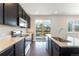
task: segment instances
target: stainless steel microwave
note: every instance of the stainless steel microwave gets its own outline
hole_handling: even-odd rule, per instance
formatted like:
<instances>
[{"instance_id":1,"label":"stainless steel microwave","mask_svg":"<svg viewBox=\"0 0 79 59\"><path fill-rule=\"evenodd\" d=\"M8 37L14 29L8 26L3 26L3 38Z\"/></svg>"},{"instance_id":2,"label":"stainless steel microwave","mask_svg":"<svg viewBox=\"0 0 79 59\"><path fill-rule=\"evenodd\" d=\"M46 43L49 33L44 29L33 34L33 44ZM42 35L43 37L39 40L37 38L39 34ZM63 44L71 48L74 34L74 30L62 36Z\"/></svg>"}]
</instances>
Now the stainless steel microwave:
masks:
<instances>
[{"instance_id":1,"label":"stainless steel microwave","mask_svg":"<svg viewBox=\"0 0 79 59\"><path fill-rule=\"evenodd\" d=\"M22 27L27 27L27 21L20 17L19 20L19 26Z\"/></svg>"}]
</instances>

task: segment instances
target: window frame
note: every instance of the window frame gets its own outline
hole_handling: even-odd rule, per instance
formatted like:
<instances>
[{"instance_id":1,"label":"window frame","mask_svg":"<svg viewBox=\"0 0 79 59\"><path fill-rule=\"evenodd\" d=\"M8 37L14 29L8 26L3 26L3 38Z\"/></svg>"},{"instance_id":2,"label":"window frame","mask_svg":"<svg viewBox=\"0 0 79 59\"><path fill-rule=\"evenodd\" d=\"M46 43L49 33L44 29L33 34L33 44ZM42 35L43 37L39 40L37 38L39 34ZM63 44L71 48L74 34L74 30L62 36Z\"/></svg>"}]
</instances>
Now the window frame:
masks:
<instances>
[{"instance_id":1,"label":"window frame","mask_svg":"<svg viewBox=\"0 0 79 59\"><path fill-rule=\"evenodd\" d=\"M72 20L68 20L67 23L67 32L70 33L79 33L79 31L75 31L75 25L78 25L74 23L77 21L79 21L79 19L74 20L73 18ZM72 22L72 31L68 31L68 23L71 22Z\"/></svg>"}]
</instances>

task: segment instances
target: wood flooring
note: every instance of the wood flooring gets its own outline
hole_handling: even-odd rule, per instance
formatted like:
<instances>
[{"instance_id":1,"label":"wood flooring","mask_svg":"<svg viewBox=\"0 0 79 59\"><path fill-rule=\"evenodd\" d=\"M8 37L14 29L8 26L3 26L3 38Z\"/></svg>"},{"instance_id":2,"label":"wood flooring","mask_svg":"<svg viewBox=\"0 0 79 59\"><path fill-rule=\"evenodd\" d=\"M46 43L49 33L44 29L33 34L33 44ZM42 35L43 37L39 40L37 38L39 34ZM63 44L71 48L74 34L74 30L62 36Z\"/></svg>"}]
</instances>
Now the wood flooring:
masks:
<instances>
[{"instance_id":1,"label":"wood flooring","mask_svg":"<svg viewBox=\"0 0 79 59\"><path fill-rule=\"evenodd\" d=\"M49 56L49 55L46 49L46 42L33 42L31 45L31 47L26 56Z\"/></svg>"}]
</instances>

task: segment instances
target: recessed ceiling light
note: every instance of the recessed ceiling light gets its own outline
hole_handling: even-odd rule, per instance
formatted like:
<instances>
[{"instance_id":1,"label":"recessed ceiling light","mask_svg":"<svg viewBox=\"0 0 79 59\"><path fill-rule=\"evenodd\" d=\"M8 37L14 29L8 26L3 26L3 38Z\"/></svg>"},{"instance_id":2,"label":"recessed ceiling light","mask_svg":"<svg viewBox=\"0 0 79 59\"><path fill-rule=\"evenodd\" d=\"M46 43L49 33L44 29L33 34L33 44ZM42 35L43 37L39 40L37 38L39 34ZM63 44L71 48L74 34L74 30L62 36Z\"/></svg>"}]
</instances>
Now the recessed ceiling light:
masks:
<instances>
[{"instance_id":1,"label":"recessed ceiling light","mask_svg":"<svg viewBox=\"0 0 79 59\"><path fill-rule=\"evenodd\" d=\"M58 13L57 9L55 12L54 10L54 14L58 14Z\"/></svg>"},{"instance_id":2,"label":"recessed ceiling light","mask_svg":"<svg viewBox=\"0 0 79 59\"><path fill-rule=\"evenodd\" d=\"M36 10L35 14L39 14L38 10L37 12Z\"/></svg>"}]
</instances>

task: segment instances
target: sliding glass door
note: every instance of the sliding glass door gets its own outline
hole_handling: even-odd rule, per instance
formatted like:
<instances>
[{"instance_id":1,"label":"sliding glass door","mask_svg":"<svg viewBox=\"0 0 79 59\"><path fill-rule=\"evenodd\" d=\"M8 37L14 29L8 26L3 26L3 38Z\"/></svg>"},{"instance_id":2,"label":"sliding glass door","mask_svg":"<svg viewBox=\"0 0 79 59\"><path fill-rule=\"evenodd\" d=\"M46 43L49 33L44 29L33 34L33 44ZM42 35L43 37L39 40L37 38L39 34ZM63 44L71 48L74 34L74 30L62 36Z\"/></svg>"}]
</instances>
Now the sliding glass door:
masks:
<instances>
[{"instance_id":1,"label":"sliding glass door","mask_svg":"<svg viewBox=\"0 0 79 59\"><path fill-rule=\"evenodd\" d=\"M36 20L36 38L42 38L46 35L44 34L50 34L50 32L51 26L49 25L51 25L50 20Z\"/></svg>"}]
</instances>

